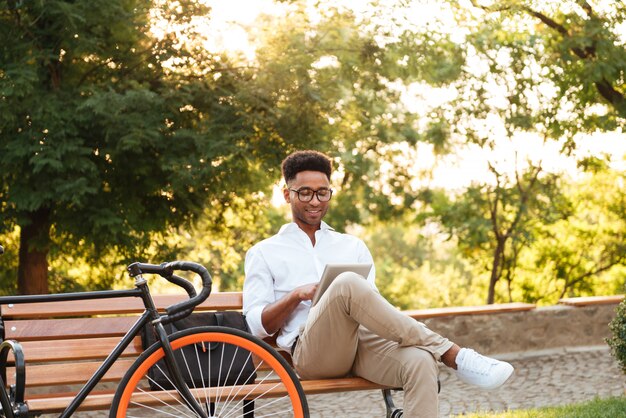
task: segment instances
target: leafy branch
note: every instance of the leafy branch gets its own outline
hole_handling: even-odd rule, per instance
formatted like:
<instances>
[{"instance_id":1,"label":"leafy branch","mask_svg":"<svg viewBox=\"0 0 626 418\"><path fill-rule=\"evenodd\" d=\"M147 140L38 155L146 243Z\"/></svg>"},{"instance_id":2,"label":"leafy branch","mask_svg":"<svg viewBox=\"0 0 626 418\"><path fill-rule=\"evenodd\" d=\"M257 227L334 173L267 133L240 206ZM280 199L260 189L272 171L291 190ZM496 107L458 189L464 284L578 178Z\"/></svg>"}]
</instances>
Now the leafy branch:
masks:
<instances>
[{"instance_id":1,"label":"leafy branch","mask_svg":"<svg viewBox=\"0 0 626 418\"><path fill-rule=\"evenodd\" d=\"M605 76L600 79L593 82L599 94L622 115L626 115L626 98ZM539 20L549 28L554 30L562 36L564 40L574 41L574 35L565 25L558 22L554 19L541 12L535 10L528 6L521 6L520 10ZM597 58L597 49L595 41L591 45L583 47L579 46L574 42L570 49L578 58L587 61L591 61ZM506 5L486 6L482 5L476 0L471 0L471 5L491 13L509 11L514 7ZM582 1L581 6L590 20L601 20L588 2Z\"/></svg>"}]
</instances>

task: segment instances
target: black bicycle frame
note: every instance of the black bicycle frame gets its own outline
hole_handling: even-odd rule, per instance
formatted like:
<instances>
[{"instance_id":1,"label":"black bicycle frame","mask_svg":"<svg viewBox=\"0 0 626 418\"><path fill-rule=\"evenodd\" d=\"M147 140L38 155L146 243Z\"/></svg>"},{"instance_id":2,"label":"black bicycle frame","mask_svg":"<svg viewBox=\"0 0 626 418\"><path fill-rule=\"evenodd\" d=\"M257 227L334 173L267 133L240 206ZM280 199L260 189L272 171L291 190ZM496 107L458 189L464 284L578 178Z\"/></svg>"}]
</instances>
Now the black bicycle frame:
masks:
<instances>
[{"instance_id":1,"label":"black bicycle frame","mask_svg":"<svg viewBox=\"0 0 626 418\"><path fill-rule=\"evenodd\" d=\"M103 299L121 297L140 297L145 307L145 311L134 324L81 389L58 418L69 418L76 410L133 340L147 323L151 322L156 328L166 354L166 362L174 379L174 383L192 409L202 417L207 418L206 414L197 402L182 379L180 371L175 361L168 361L174 358L171 348L168 343L167 335L160 321L160 316L150 294L146 281L140 277L135 283L136 289L85 292L60 294L12 296L0 296L0 304L12 304L42 302ZM0 399L3 404L6 400L5 382L0 375L0 381L2 392ZM4 411L6 418L15 418L13 411Z\"/></svg>"}]
</instances>

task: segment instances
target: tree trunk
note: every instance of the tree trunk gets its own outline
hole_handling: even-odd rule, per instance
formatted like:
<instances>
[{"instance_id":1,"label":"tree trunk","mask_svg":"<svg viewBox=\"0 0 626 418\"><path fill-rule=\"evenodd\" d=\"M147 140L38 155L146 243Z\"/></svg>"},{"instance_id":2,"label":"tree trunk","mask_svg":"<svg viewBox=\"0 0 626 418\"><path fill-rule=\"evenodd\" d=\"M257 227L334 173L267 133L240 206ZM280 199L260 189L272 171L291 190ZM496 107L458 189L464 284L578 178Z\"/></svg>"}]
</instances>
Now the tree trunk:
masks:
<instances>
[{"instance_id":1,"label":"tree trunk","mask_svg":"<svg viewBox=\"0 0 626 418\"><path fill-rule=\"evenodd\" d=\"M49 249L50 235L50 211L46 209L41 209L28 215L30 222L26 225L21 226L20 237L19 259L18 274L18 292L21 294L45 294L49 293L48 282L48 267L47 256Z\"/></svg>"},{"instance_id":2,"label":"tree trunk","mask_svg":"<svg viewBox=\"0 0 626 418\"><path fill-rule=\"evenodd\" d=\"M487 304L493 304L495 300L495 286L500 278L500 266L504 250L505 240L498 240L498 243L494 251L492 266L489 285L488 293Z\"/></svg>"}]
</instances>

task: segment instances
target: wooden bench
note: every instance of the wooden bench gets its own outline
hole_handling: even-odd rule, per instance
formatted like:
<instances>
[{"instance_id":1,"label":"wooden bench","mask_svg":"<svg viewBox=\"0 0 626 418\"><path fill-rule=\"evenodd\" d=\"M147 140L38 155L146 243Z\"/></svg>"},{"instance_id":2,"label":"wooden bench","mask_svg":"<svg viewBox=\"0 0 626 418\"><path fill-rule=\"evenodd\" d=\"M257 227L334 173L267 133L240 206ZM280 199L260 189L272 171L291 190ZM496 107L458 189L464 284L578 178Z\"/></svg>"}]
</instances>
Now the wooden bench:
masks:
<instances>
[{"instance_id":1,"label":"wooden bench","mask_svg":"<svg viewBox=\"0 0 626 418\"><path fill-rule=\"evenodd\" d=\"M95 301L46 302L10 305L0 305L2 339L7 340L18 340L22 345L26 362L26 398L30 412L61 412L112 350L143 310L141 300L133 298L114 298ZM141 340L138 336L104 377L103 381L83 403L78 410L106 410L111 405L116 385L142 350ZM305 393L312 394L378 389L391 389L357 377L301 381ZM463 307L406 311L408 315L417 319L439 316L518 311L533 309L533 304L503 304L475 307ZM215 292L195 311L240 310L242 306L242 292ZM181 300L185 296L167 295L155 295L157 308L162 309ZM12 383L12 373L7 373L7 379Z\"/></svg>"},{"instance_id":2,"label":"wooden bench","mask_svg":"<svg viewBox=\"0 0 626 418\"><path fill-rule=\"evenodd\" d=\"M41 302L0 306L2 336L4 340L17 340L22 346L26 363L26 390L25 397L30 411L50 413L61 412L112 350L143 310L141 300L134 298L113 298L90 301ZM142 350L141 340L138 336L103 378L102 382L82 404L79 410L104 410L110 408L116 385ZM306 394L313 394L389 388L356 377L347 378L303 381L302 385ZM211 293L207 300L196 308L195 312L222 310L240 310L242 306L242 294L238 292ZM181 300L185 296L155 295L154 299L158 308L163 309ZM13 374L10 370L7 374L8 384L14 384Z\"/></svg>"}]
</instances>

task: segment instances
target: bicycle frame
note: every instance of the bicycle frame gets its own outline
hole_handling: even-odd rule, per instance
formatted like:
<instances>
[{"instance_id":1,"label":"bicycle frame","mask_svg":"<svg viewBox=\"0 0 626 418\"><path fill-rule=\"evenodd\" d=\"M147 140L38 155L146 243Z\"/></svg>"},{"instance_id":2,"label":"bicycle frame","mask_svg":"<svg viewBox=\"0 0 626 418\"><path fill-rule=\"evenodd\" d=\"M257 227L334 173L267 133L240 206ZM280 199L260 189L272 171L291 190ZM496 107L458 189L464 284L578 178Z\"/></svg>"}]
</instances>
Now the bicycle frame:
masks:
<instances>
[{"instance_id":1,"label":"bicycle frame","mask_svg":"<svg viewBox=\"0 0 626 418\"><path fill-rule=\"evenodd\" d=\"M77 293L39 295L9 296L0 297L0 304L11 304L62 301L89 300L123 297L140 297L146 310L133 325L77 394L72 401L61 414L59 418L69 418L74 413L132 341L141 331L143 327L150 323L154 326L164 348L166 362L176 387L189 405L202 417L208 417L189 390L183 379L168 341L167 333L160 321L160 315L151 296L146 280L140 275L135 277L135 289L85 292ZM5 390L6 385L2 375L0 377L1 392L0 397L0 402L7 418L19 418L26 416L23 411L13 412L10 407L10 403Z\"/></svg>"}]
</instances>

